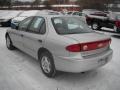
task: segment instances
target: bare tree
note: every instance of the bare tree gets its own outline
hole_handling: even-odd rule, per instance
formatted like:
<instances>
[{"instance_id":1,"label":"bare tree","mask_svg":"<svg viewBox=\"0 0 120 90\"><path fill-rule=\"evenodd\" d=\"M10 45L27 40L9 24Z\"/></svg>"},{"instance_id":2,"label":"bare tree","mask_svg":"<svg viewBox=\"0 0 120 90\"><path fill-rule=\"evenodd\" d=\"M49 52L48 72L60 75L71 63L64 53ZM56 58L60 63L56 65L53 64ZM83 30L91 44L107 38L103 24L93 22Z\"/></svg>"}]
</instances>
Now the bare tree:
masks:
<instances>
[{"instance_id":1,"label":"bare tree","mask_svg":"<svg viewBox=\"0 0 120 90\"><path fill-rule=\"evenodd\" d=\"M43 5L44 4L45 5L45 9L52 9L50 1L44 1Z\"/></svg>"},{"instance_id":2,"label":"bare tree","mask_svg":"<svg viewBox=\"0 0 120 90\"><path fill-rule=\"evenodd\" d=\"M79 6L80 4L81 9L89 8L93 9L106 10L104 9L108 8L109 3L111 3L115 0L78 0Z\"/></svg>"},{"instance_id":3,"label":"bare tree","mask_svg":"<svg viewBox=\"0 0 120 90\"><path fill-rule=\"evenodd\" d=\"M11 4L11 0L0 0L0 6L10 6Z\"/></svg>"},{"instance_id":4,"label":"bare tree","mask_svg":"<svg viewBox=\"0 0 120 90\"><path fill-rule=\"evenodd\" d=\"M42 0L36 0L32 3L35 5L40 5L41 1Z\"/></svg>"}]
</instances>

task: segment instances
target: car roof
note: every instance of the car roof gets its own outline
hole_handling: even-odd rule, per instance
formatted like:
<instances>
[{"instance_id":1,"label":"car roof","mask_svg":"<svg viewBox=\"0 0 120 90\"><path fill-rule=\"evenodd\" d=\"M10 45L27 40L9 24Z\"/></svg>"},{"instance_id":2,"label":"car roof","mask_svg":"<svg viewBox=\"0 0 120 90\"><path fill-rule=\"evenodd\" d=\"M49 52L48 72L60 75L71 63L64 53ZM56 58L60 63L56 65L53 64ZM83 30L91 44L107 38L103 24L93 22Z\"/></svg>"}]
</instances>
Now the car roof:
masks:
<instances>
[{"instance_id":1,"label":"car roof","mask_svg":"<svg viewBox=\"0 0 120 90\"><path fill-rule=\"evenodd\" d=\"M19 16L31 16L43 14L54 14L52 15L61 14L59 12L51 10L30 10L22 12Z\"/></svg>"},{"instance_id":2,"label":"car roof","mask_svg":"<svg viewBox=\"0 0 120 90\"><path fill-rule=\"evenodd\" d=\"M43 14L39 15L35 15L35 16L39 16L48 18L61 17L79 17L80 19L80 16L76 16L64 15L50 15Z\"/></svg>"},{"instance_id":3,"label":"car roof","mask_svg":"<svg viewBox=\"0 0 120 90\"><path fill-rule=\"evenodd\" d=\"M85 10L87 11L82 11L82 13L87 14L91 14L96 13L107 14L105 12L98 10L89 11Z\"/></svg>"},{"instance_id":4,"label":"car roof","mask_svg":"<svg viewBox=\"0 0 120 90\"><path fill-rule=\"evenodd\" d=\"M100 10L94 9L84 9L81 11L98 11Z\"/></svg>"}]
</instances>

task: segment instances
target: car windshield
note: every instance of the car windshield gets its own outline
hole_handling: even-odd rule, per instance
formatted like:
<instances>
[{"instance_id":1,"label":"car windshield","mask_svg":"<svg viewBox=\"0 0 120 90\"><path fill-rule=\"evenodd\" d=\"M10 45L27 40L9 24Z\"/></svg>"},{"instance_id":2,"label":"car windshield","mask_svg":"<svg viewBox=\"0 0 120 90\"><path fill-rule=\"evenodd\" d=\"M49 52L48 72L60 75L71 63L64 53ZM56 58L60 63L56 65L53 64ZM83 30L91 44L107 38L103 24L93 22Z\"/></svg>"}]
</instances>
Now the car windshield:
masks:
<instances>
[{"instance_id":1,"label":"car windshield","mask_svg":"<svg viewBox=\"0 0 120 90\"><path fill-rule=\"evenodd\" d=\"M53 19L52 17L52 22L55 29L57 33L62 35L69 34L78 34L85 33L89 33L93 32L85 22L83 21L78 17L54 17Z\"/></svg>"}]
</instances>

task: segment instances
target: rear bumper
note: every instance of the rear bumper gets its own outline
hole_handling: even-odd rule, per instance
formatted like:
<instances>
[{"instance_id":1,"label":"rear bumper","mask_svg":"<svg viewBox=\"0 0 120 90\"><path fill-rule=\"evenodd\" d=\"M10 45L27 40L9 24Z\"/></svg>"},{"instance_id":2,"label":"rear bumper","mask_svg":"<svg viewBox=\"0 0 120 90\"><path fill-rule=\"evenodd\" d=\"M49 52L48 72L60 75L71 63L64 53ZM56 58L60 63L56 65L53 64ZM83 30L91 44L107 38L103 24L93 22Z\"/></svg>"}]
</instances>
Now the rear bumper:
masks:
<instances>
[{"instance_id":1,"label":"rear bumper","mask_svg":"<svg viewBox=\"0 0 120 90\"><path fill-rule=\"evenodd\" d=\"M63 57L58 57L60 58L56 57L54 58L55 60L55 65L56 69L61 71L70 72L77 73L87 71L94 69L95 69L104 65L108 63L112 58L113 51L111 49L101 54L98 55L100 56L87 57L89 58L85 57L87 58L80 60L82 59L78 60L80 59L67 58Z\"/></svg>"}]
</instances>

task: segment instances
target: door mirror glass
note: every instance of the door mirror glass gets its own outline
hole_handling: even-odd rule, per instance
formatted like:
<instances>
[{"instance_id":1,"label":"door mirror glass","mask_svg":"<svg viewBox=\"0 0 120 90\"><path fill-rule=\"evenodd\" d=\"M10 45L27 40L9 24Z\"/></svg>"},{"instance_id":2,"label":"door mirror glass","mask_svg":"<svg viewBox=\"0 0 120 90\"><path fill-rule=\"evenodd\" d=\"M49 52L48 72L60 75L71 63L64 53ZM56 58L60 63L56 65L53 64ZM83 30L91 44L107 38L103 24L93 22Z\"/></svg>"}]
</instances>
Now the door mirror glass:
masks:
<instances>
[{"instance_id":1,"label":"door mirror glass","mask_svg":"<svg viewBox=\"0 0 120 90\"><path fill-rule=\"evenodd\" d=\"M18 24L15 24L11 23L11 28L14 29L18 30Z\"/></svg>"}]
</instances>

